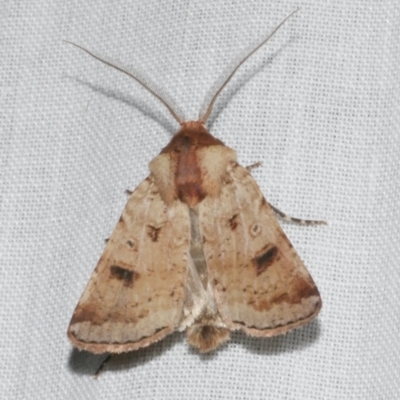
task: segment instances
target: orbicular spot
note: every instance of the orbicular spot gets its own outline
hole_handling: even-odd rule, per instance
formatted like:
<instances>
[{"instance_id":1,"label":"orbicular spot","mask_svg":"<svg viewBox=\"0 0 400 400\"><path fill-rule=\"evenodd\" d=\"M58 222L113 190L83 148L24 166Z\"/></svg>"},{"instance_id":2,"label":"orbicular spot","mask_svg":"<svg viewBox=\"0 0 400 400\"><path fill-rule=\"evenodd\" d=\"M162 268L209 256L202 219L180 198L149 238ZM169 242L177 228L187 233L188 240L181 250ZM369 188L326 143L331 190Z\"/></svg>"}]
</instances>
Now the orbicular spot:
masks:
<instances>
[{"instance_id":1,"label":"orbicular spot","mask_svg":"<svg viewBox=\"0 0 400 400\"><path fill-rule=\"evenodd\" d=\"M252 237L256 237L257 236L261 233L262 229L260 224L256 222L257 223L252 224L249 228L249 232Z\"/></svg>"},{"instance_id":2,"label":"orbicular spot","mask_svg":"<svg viewBox=\"0 0 400 400\"><path fill-rule=\"evenodd\" d=\"M236 214L232 216L229 220L229 225L232 231L236 229L238 225L238 214Z\"/></svg>"},{"instance_id":3,"label":"orbicular spot","mask_svg":"<svg viewBox=\"0 0 400 400\"><path fill-rule=\"evenodd\" d=\"M161 228L157 228L151 225L148 225L147 228L147 233L149 237L150 237L153 242L157 242L158 241L159 235Z\"/></svg>"},{"instance_id":4,"label":"orbicular spot","mask_svg":"<svg viewBox=\"0 0 400 400\"><path fill-rule=\"evenodd\" d=\"M124 286L132 286L134 280L138 278L139 274L138 274L133 271L127 269L116 265L114 265L110 267L110 276L111 278L123 281Z\"/></svg>"},{"instance_id":5,"label":"orbicular spot","mask_svg":"<svg viewBox=\"0 0 400 400\"><path fill-rule=\"evenodd\" d=\"M271 266L274 262L279 252L278 248L275 245L269 244L263 250L261 254L253 259L253 262L256 269L257 276L261 274L267 270L269 266Z\"/></svg>"}]
</instances>

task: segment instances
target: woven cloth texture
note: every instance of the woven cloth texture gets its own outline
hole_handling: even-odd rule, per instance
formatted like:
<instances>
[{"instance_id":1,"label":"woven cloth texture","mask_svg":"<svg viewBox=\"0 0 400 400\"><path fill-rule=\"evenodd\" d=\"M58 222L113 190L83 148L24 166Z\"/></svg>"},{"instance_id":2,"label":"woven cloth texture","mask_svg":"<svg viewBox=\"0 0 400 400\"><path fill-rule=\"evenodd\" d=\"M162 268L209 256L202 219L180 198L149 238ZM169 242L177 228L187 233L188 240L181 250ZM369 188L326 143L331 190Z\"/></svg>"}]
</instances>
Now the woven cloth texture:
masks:
<instances>
[{"instance_id":1,"label":"woven cloth texture","mask_svg":"<svg viewBox=\"0 0 400 400\"><path fill-rule=\"evenodd\" d=\"M307 1L212 1L164 0L2 1L0 5L0 285L0 350L0 399L400 399L399 282L400 198L400 4L399 0ZM246 62L220 96L207 125L212 134L237 151L242 166L261 161L263 166L252 172L268 201L285 212L296 217L328 220L328 226L309 227L280 223L319 287L324 303L319 317L307 326L279 337L264 339L234 333L230 342L211 355L200 355L189 347L184 334L176 333L145 349L113 358L97 381L91 376L104 358L75 350L65 336L71 315L126 202L125 189L133 189L148 173L148 162L159 153L179 127L163 105L131 79L97 61L62 40L72 41L117 61L141 69L176 100L188 119L196 119L205 95L231 60L250 44L255 43L299 6L300 11L285 24L268 44Z\"/></svg>"}]
</instances>

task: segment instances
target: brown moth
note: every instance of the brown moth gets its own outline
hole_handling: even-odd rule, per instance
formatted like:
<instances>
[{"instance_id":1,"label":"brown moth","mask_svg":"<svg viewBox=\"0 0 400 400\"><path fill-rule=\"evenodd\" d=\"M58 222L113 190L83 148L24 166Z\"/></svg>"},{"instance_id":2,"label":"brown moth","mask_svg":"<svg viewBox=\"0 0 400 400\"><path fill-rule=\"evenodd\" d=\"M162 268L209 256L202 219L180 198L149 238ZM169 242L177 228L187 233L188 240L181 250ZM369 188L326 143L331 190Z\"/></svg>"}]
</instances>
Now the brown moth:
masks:
<instances>
[{"instance_id":1,"label":"brown moth","mask_svg":"<svg viewBox=\"0 0 400 400\"><path fill-rule=\"evenodd\" d=\"M289 16L255 48L245 55L211 97L198 121L185 121L179 111L158 91L142 79L125 68L113 64L78 46L94 57L134 78L164 103L181 126L168 145L149 164L150 174L132 193L82 296L74 312L68 330L68 337L76 348L96 353L119 353L139 349L158 341L175 331L186 331L189 343L203 353L213 350L229 339L230 331L241 330L252 336L268 337L285 333L311 321L321 309L321 298L314 282L277 221L273 211L283 214L268 204L248 170L237 163L236 152L208 132L205 125L216 98L239 67L280 28ZM298 221L305 223L323 223L320 221Z\"/></svg>"}]
</instances>

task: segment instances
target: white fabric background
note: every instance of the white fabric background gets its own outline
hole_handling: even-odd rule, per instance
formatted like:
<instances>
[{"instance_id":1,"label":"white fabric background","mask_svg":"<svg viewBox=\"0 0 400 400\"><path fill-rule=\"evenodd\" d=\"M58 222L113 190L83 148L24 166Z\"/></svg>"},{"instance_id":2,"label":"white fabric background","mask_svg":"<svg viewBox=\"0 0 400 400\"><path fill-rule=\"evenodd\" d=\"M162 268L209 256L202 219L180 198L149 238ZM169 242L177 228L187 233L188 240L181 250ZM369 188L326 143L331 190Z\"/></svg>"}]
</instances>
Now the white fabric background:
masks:
<instances>
[{"instance_id":1,"label":"white fabric background","mask_svg":"<svg viewBox=\"0 0 400 400\"><path fill-rule=\"evenodd\" d=\"M1 211L0 316L0 398L5 399L336 399L394 399L400 397L399 280L400 111L400 2L396 1L227 1L150 0L20 1L1 1L0 46ZM62 41L68 39L114 59L141 68L178 101L188 118L195 119L205 94L227 64L240 51L263 36L299 5L302 9L238 73L218 101L208 125L211 132L237 151L243 166L262 160L263 167L253 172L268 201L293 216L328 220L327 227L302 227L281 223L320 288L324 306L318 318L306 327L277 338L255 339L236 332L228 344L212 355L200 356L189 348L183 334L175 334L151 347L113 359L97 381L90 378L103 358L73 350L65 334L70 317L126 201L124 189L135 187L147 174L147 164L165 146L178 127L165 108L137 84Z\"/></svg>"}]
</instances>

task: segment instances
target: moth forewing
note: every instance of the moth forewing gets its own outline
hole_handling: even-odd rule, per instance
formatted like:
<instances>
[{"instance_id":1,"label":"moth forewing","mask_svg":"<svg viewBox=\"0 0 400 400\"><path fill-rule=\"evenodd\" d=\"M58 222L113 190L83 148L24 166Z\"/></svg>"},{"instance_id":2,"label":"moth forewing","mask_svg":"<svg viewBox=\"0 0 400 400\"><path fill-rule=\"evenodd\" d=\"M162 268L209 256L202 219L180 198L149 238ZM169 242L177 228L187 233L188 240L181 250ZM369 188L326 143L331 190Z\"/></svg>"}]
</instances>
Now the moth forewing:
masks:
<instances>
[{"instance_id":1,"label":"moth forewing","mask_svg":"<svg viewBox=\"0 0 400 400\"><path fill-rule=\"evenodd\" d=\"M185 288L187 277L187 265L189 256L190 224L187 206L177 201L167 207L162 199L152 175L137 187L130 197L117 225L108 241L105 249L76 308L68 330L68 336L76 347L96 353L111 352L119 353L144 347L174 331L180 323L185 297Z\"/></svg>"},{"instance_id":2,"label":"moth forewing","mask_svg":"<svg viewBox=\"0 0 400 400\"><path fill-rule=\"evenodd\" d=\"M321 308L321 300L315 284L286 236L280 227L273 213L254 180L246 169L233 162L228 166L226 183L222 186L221 195L213 199L208 197L199 206L200 222L203 232L204 251L209 271L209 279L213 282L215 297L221 317L230 329L241 329L249 334L257 336L272 336L304 324L313 318ZM218 216L213 210L218 209ZM218 246L214 245L217 239Z\"/></svg>"},{"instance_id":3,"label":"moth forewing","mask_svg":"<svg viewBox=\"0 0 400 400\"><path fill-rule=\"evenodd\" d=\"M273 212L248 171L237 163L236 152L208 132L205 123L219 94L240 66L277 31L289 16L257 46L245 54L207 99L199 120L184 122L181 112L167 100L170 98L140 76L119 65L114 65L80 46L85 52L133 78L159 99L182 126L170 142L150 164L150 175L132 193L79 302L70 323L68 335L75 347L97 353L117 353L139 349L161 339L176 330L186 330L189 343L203 352L211 351L229 339L229 331L240 329L253 336L270 336L282 333L306 323L316 316L322 304L318 291L311 277L277 222Z\"/></svg>"}]
</instances>

